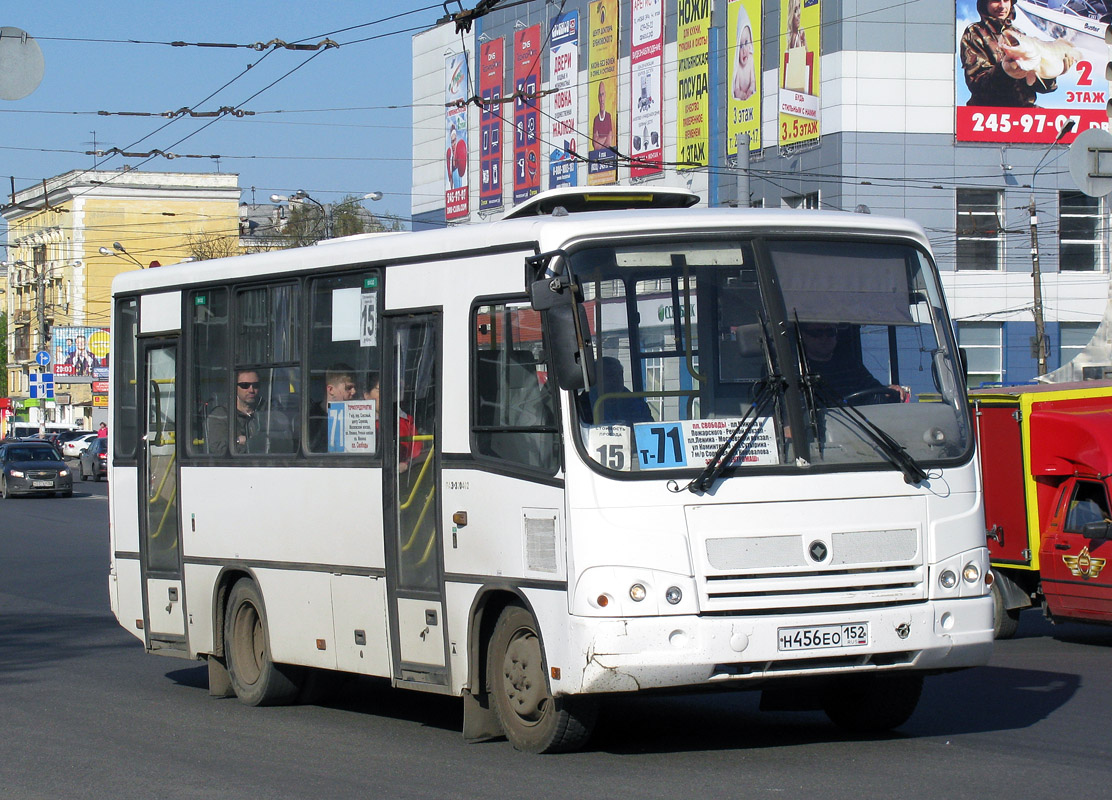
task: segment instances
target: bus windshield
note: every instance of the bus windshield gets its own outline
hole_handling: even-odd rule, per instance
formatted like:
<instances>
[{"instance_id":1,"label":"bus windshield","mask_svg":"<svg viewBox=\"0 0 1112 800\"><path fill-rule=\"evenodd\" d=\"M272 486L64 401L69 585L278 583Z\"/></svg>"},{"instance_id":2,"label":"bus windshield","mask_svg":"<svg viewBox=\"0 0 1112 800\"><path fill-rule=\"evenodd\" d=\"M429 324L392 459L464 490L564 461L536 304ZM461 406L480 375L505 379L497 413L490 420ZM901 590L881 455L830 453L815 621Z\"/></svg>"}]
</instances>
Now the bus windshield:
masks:
<instances>
[{"instance_id":1,"label":"bus windshield","mask_svg":"<svg viewBox=\"0 0 1112 800\"><path fill-rule=\"evenodd\" d=\"M575 395L580 441L589 458L603 469L625 472L704 470L716 460L721 468L789 469L825 465L899 468L916 481L926 477L920 466L958 461L970 455L969 422L935 269L925 252L907 243L832 237L827 239L718 239L584 246L569 254L569 265L581 288L595 355L595 384Z\"/></svg>"}]
</instances>

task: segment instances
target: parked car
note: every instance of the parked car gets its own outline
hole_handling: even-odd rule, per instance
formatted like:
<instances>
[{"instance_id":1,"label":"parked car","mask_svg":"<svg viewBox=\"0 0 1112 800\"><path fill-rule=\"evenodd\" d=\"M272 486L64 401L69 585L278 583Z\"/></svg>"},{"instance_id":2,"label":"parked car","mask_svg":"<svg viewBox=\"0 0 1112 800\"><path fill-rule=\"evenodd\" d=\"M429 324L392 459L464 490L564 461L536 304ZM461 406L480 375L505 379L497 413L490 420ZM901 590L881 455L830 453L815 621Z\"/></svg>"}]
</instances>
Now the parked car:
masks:
<instances>
[{"instance_id":1,"label":"parked car","mask_svg":"<svg viewBox=\"0 0 1112 800\"><path fill-rule=\"evenodd\" d=\"M86 432L63 442L61 449L64 456L68 458L78 458L80 454L98 435L94 432Z\"/></svg>"},{"instance_id":2,"label":"parked car","mask_svg":"<svg viewBox=\"0 0 1112 800\"><path fill-rule=\"evenodd\" d=\"M79 469L81 480L87 480L91 477L98 482L102 477L107 479L107 437L95 437L79 456Z\"/></svg>"},{"instance_id":3,"label":"parked car","mask_svg":"<svg viewBox=\"0 0 1112 800\"><path fill-rule=\"evenodd\" d=\"M46 441L11 441L0 445L0 493L6 499L18 494L54 493L68 498L73 494L72 473L66 465L62 456L55 446Z\"/></svg>"}]
</instances>

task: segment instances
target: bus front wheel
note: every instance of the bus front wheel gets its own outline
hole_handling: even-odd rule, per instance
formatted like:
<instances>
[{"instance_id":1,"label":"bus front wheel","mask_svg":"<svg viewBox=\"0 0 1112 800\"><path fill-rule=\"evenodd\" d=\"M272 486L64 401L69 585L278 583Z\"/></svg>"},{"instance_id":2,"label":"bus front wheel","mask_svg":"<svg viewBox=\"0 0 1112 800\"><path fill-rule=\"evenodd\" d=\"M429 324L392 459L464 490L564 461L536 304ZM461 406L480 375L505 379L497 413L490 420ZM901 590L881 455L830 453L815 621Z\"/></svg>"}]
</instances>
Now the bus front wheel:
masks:
<instances>
[{"instance_id":1,"label":"bus front wheel","mask_svg":"<svg viewBox=\"0 0 1112 800\"><path fill-rule=\"evenodd\" d=\"M267 618L260 593L252 580L243 578L232 587L225 615L225 651L230 683L240 701L251 706L288 704L293 701L298 693L297 668L289 665L276 664L272 661L267 633Z\"/></svg>"},{"instance_id":2,"label":"bus front wheel","mask_svg":"<svg viewBox=\"0 0 1112 800\"><path fill-rule=\"evenodd\" d=\"M839 727L856 734L876 734L891 730L905 723L915 711L922 691L923 677L922 673L909 673L905 672L848 677L838 681L830 686L823 705L826 715Z\"/></svg>"},{"instance_id":3,"label":"bus front wheel","mask_svg":"<svg viewBox=\"0 0 1112 800\"><path fill-rule=\"evenodd\" d=\"M597 716L597 705L592 698L553 697L546 678L542 648L535 620L527 610L519 606L508 606L500 615L489 643L487 663L487 682L493 705L506 737L516 749L533 753L567 752L579 749L589 738Z\"/></svg>"}]
</instances>

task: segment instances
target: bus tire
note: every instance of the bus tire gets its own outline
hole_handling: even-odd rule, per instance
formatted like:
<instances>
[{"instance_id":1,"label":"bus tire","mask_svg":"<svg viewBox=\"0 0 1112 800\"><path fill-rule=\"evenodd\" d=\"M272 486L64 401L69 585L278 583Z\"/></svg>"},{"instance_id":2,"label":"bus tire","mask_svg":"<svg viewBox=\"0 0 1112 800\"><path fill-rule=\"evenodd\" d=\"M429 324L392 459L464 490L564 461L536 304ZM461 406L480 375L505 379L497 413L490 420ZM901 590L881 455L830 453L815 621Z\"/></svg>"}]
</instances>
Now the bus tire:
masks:
<instances>
[{"instance_id":1,"label":"bus tire","mask_svg":"<svg viewBox=\"0 0 1112 800\"><path fill-rule=\"evenodd\" d=\"M874 734L887 732L905 723L915 711L922 691L923 674L904 672L850 677L836 682L830 686L823 703L823 709L830 720L840 727L854 734Z\"/></svg>"},{"instance_id":2,"label":"bus tire","mask_svg":"<svg viewBox=\"0 0 1112 800\"><path fill-rule=\"evenodd\" d=\"M518 750L533 753L569 752L580 749L589 738L597 718L597 705L592 697L553 697L546 677L542 647L535 620L525 608L512 605L504 609L498 619L489 643L487 663L487 684L492 703L503 731L510 743Z\"/></svg>"},{"instance_id":3,"label":"bus tire","mask_svg":"<svg viewBox=\"0 0 1112 800\"><path fill-rule=\"evenodd\" d=\"M267 628L267 618L261 596L255 583L247 578L242 578L232 587L225 613L225 656L231 686L240 701L251 706L290 704L298 695L298 668L288 665L275 664L271 658Z\"/></svg>"},{"instance_id":4,"label":"bus tire","mask_svg":"<svg viewBox=\"0 0 1112 800\"><path fill-rule=\"evenodd\" d=\"M998 574L991 588L994 616L993 620L994 630L994 638L1004 640L1013 638L1017 631L1021 609L1010 609L1006 607L1002 584L1002 577Z\"/></svg>"}]
</instances>

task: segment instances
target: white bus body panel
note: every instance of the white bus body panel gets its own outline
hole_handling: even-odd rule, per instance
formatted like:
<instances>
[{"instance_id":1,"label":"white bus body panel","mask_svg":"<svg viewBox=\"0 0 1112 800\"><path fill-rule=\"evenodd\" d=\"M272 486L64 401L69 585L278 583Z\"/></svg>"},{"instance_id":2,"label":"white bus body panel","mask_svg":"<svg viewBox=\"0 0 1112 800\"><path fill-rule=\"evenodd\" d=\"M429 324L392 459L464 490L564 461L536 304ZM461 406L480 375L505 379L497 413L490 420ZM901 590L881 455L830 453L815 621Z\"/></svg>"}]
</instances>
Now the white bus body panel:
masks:
<instances>
[{"instance_id":1,"label":"white bus body panel","mask_svg":"<svg viewBox=\"0 0 1112 800\"><path fill-rule=\"evenodd\" d=\"M139 326L141 334L175 332L181 330L181 291L176 291L145 295L140 298Z\"/></svg>"}]
</instances>

